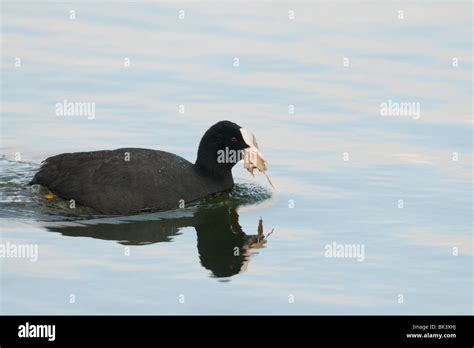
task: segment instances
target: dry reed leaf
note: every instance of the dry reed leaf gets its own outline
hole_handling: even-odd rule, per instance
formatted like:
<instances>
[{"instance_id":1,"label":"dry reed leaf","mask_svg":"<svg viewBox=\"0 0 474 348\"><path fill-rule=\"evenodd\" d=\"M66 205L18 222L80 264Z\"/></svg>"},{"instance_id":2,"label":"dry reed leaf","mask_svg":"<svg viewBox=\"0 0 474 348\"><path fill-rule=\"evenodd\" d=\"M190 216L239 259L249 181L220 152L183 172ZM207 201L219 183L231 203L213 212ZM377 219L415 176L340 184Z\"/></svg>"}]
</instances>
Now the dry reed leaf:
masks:
<instances>
[{"instance_id":1,"label":"dry reed leaf","mask_svg":"<svg viewBox=\"0 0 474 348\"><path fill-rule=\"evenodd\" d=\"M257 169L265 175L268 181L272 188L274 187L269 177L266 173L267 169L266 161L263 155L259 149L258 144L254 135L250 138L249 134L243 129L240 129L244 140L249 147L244 150L244 168L247 169L254 177L254 170Z\"/></svg>"}]
</instances>

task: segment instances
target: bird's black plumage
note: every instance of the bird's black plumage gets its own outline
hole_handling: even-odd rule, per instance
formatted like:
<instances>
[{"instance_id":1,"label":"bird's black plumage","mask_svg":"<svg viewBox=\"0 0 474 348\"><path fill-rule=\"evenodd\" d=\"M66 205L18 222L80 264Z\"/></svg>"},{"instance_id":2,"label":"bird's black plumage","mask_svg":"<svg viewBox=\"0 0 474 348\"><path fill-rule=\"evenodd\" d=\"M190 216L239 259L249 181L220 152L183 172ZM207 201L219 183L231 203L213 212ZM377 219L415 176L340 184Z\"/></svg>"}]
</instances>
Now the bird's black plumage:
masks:
<instances>
[{"instance_id":1,"label":"bird's black plumage","mask_svg":"<svg viewBox=\"0 0 474 348\"><path fill-rule=\"evenodd\" d=\"M129 214L143 211L172 209L204 197L220 192L230 190L233 186L232 168L236 163L218 163L218 151L226 148L237 151L242 150L248 147L241 135L241 127L231 121L221 121L209 128L201 139L195 165L181 157L171 153L156 150L136 148L123 148L115 150L69 153L62 154L47 158L30 183L44 186L61 198L69 200L74 199L76 203L94 209L103 214Z\"/></svg>"}]
</instances>

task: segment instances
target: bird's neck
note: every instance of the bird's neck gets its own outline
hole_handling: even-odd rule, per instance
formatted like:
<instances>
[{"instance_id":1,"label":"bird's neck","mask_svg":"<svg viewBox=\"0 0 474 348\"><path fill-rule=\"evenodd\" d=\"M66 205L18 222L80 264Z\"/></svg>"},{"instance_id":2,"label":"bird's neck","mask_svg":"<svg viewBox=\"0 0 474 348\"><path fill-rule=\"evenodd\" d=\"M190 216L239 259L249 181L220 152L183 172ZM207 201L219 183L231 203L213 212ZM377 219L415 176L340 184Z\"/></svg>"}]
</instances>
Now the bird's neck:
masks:
<instances>
[{"instance_id":1,"label":"bird's neck","mask_svg":"<svg viewBox=\"0 0 474 348\"><path fill-rule=\"evenodd\" d=\"M196 161L194 165L197 171L206 176L211 177L217 180L224 181L231 181L233 184L232 169L234 164L230 163L218 163L217 158L217 149L213 149L212 147L200 144Z\"/></svg>"}]
</instances>

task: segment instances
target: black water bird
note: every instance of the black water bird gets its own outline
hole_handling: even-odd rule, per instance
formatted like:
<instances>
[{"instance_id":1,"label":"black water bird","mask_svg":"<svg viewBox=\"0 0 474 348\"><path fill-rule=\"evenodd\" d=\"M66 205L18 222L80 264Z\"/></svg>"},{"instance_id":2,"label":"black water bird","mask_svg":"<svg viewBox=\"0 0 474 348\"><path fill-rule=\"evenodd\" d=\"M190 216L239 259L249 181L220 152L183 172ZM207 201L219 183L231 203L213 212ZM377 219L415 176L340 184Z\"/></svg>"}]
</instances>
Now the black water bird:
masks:
<instances>
[{"instance_id":1,"label":"black water bird","mask_svg":"<svg viewBox=\"0 0 474 348\"><path fill-rule=\"evenodd\" d=\"M207 130L200 141L196 160L194 164L179 156L171 153L157 150L136 148L122 148L115 150L69 153L65 153L47 158L30 183L44 186L61 199L71 200L80 205L91 208L102 214L121 215L150 211L173 209L205 197L232 189L234 182L232 175L232 167L239 161L218 161L219 151L239 151L250 148L260 153L249 139L248 134L241 126L229 121L220 121Z\"/></svg>"}]
</instances>

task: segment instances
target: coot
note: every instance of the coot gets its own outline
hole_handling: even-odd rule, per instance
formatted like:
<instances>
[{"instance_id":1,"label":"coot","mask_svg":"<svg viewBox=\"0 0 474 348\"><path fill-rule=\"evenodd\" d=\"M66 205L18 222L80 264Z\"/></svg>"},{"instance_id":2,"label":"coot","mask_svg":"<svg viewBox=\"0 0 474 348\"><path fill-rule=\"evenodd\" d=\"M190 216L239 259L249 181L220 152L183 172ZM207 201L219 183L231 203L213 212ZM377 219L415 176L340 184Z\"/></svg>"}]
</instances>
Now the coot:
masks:
<instances>
[{"instance_id":1,"label":"coot","mask_svg":"<svg viewBox=\"0 0 474 348\"><path fill-rule=\"evenodd\" d=\"M43 185L60 198L73 201L83 206L92 208L103 214L122 215L146 211L174 209L188 203L213 194L229 190L233 187L232 167L242 158L238 156L222 156L222 154L242 153L244 149L262 155L249 140L248 133L238 125L229 121L220 121L207 130L200 141L196 162L193 164L181 157L174 154L158 150L135 148L122 148L115 150L69 153L62 154L47 158L30 183Z\"/></svg>"}]
</instances>

